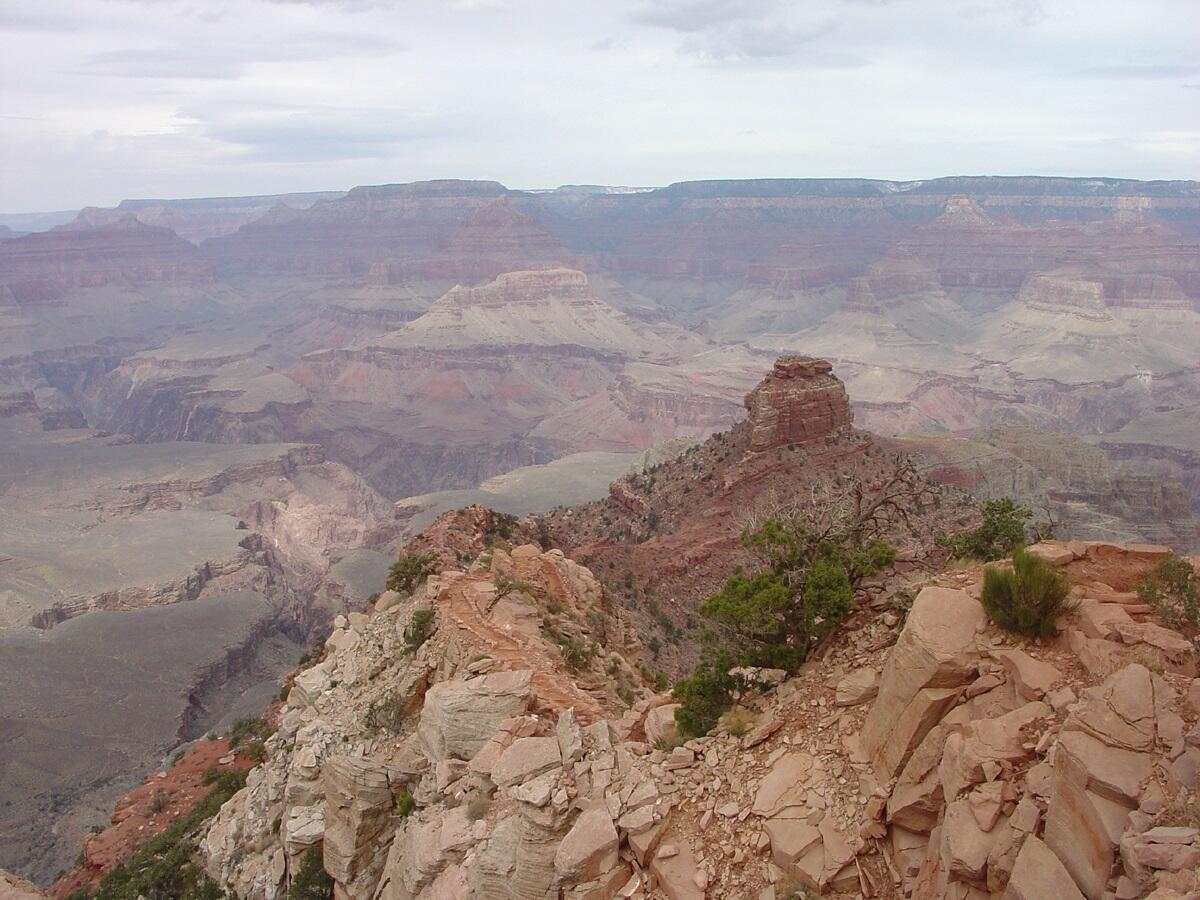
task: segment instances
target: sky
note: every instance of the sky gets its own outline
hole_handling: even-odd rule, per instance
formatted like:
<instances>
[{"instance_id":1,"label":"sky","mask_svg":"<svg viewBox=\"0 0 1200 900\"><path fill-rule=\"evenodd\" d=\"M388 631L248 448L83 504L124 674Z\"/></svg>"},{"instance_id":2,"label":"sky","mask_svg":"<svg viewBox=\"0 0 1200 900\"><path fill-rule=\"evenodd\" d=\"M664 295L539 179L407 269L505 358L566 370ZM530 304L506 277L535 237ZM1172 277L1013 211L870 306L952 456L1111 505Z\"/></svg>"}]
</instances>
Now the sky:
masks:
<instances>
[{"instance_id":1,"label":"sky","mask_svg":"<svg viewBox=\"0 0 1200 900\"><path fill-rule=\"evenodd\" d=\"M1200 179L1200 0L546 0L0 0L0 213L111 206L125 198L223 196L318 190L442 177L495 179L517 189L575 183L646 186L713 177L867 177L918 179L954 174L1034 174Z\"/></svg>"}]
</instances>

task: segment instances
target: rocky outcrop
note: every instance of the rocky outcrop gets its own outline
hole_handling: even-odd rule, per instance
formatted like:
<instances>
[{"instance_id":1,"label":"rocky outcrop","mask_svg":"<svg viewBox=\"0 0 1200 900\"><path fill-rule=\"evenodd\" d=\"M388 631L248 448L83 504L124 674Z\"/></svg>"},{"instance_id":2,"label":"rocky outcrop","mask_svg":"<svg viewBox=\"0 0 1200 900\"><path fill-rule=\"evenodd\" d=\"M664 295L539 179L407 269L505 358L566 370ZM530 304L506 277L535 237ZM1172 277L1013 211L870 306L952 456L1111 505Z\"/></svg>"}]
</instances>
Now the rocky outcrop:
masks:
<instances>
[{"instance_id":1,"label":"rocky outcrop","mask_svg":"<svg viewBox=\"0 0 1200 900\"><path fill-rule=\"evenodd\" d=\"M775 364L770 375L746 397L745 404L749 412L750 450L757 452L790 445L805 445L833 442L849 433L852 419L848 398L844 386L832 373L832 365L826 361L803 357L781 357Z\"/></svg>"}]
</instances>

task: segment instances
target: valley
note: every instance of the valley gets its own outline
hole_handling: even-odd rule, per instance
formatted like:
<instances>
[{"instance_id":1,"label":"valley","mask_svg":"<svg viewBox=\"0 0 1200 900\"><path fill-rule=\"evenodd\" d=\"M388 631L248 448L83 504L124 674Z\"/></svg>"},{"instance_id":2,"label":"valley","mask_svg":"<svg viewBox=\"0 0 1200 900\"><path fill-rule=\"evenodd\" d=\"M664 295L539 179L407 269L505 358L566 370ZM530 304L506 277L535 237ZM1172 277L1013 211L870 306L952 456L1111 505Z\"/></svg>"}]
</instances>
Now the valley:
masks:
<instances>
[{"instance_id":1,"label":"valley","mask_svg":"<svg viewBox=\"0 0 1200 900\"><path fill-rule=\"evenodd\" d=\"M310 639L381 591L396 550L446 512L475 503L513 515L542 514L557 543L587 561L602 584L642 605L636 626L664 643L661 667L682 673L691 657L668 642L723 576L742 516L768 482L825 490L829 465L877 473L897 451L949 496L1013 497L1056 523L1061 537L1200 548L1200 183L1048 178L946 178L920 182L821 179L688 182L632 193L582 187L527 192L484 181L417 182L312 194L185 201L134 201L0 239L0 619L3 867L45 883L70 861L86 828L105 819L114 797L179 745L274 691ZM808 408L766 434L742 425L780 355L824 358L841 381L827 416L838 437L813 443L786 423L812 421ZM726 432L728 463L697 445ZM691 480L700 465L718 481L702 485ZM117 749L96 759L91 743Z\"/></svg>"}]
</instances>

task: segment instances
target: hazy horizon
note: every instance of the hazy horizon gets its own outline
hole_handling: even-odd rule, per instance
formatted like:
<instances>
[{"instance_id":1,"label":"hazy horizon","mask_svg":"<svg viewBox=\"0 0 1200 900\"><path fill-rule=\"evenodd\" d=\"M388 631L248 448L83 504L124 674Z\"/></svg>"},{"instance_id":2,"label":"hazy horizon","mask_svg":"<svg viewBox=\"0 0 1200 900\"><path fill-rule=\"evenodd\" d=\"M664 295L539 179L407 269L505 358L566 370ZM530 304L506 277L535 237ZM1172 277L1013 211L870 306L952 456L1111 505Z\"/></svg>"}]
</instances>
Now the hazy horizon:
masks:
<instances>
[{"instance_id":1,"label":"hazy horizon","mask_svg":"<svg viewBox=\"0 0 1200 900\"><path fill-rule=\"evenodd\" d=\"M652 186L687 180L760 177L879 177L907 181L959 173L1185 180L1200 171L1200 67L1196 59L1200 22L1189 0L1151 0L1142 4L1072 0L822 0L799 7L771 0L633 0L607 5L469 0L439 4L409 0L264 0L196 6L182 0L49 0L38 7L0 10L0 144L0 210L10 214L114 205L122 199L239 196L320 190L446 177L490 179L523 188L579 183Z\"/></svg>"}]
</instances>

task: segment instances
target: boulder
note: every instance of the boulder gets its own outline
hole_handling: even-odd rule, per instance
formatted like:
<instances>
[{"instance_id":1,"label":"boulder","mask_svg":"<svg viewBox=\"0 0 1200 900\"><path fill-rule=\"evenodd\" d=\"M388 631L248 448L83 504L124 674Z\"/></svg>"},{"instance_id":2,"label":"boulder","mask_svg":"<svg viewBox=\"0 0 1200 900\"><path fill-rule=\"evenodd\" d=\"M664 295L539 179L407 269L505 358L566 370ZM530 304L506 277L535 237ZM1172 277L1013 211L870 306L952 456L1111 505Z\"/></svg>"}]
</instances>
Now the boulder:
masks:
<instances>
[{"instance_id":1,"label":"boulder","mask_svg":"<svg viewBox=\"0 0 1200 900\"><path fill-rule=\"evenodd\" d=\"M1040 720L1048 720L1052 715L1051 707L1039 701L1030 703L996 718L971 721L959 732L950 734L945 742L939 773L947 802L956 799L961 792L987 779L987 764L1015 763L1032 756L1030 736Z\"/></svg>"},{"instance_id":2,"label":"boulder","mask_svg":"<svg viewBox=\"0 0 1200 900\"><path fill-rule=\"evenodd\" d=\"M594 878L615 865L619 836L607 807L602 803L597 803L580 814L558 847L554 857L554 870L560 881L567 882L585 881Z\"/></svg>"},{"instance_id":3,"label":"boulder","mask_svg":"<svg viewBox=\"0 0 1200 900\"><path fill-rule=\"evenodd\" d=\"M1078 730L1089 734L1108 745L1134 751L1147 751L1153 748L1156 739L1154 689L1150 671L1140 664L1131 664L1109 676L1102 684L1085 690L1064 725L1064 730Z\"/></svg>"},{"instance_id":4,"label":"boulder","mask_svg":"<svg viewBox=\"0 0 1200 900\"><path fill-rule=\"evenodd\" d=\"M871 759L880 780L891 780L902 770L911 754L927 733L956 702L961 690L976 676L978 656L975 645L976 629L984 627L986 620L980 603L964 591L937 587L926 587L918 594L899 638L887 660L881 679L879 692L864 724L862 735L863 748Z\"/></svg>"},{"instance_id":5,"label":"boulder","mask_svg":"<svg viewBox=\"0 0 1200 900\"><path fill-rule=\"evenodd\" d=\"M496 672L466 681L439 682L427 691L417 731L420 742L432 760L451 758L469 760L480 750L505 719L521 715L529 704L531 692L531 672L526 670Z\"/></svg>"},{"instance_id":6,"label":"boulder","mask_svg":"<svg viewBox=\"0 0 1200 900\"><path fill-rule=\"evenodd\" d=\"M994 839L980 827L968 799L964 799L948 804L940 832L942 867L952 880L970 883L981 886L985 883L987 861Z\"/></svg>"},{"instance_id":7,"label":"boulder","mask_svg":"<svg viewBox=\"0 0 1200 900\"><path fill-rule=\"evenodd\" d=\"M1053 566L1058 567L1066 566L1075 560L1076 556L1072 549L1064 543L1056 542L1042 542L1030 546L1026 549L1030 554L1038 557Z\"/></svg>"},{"instance_id":8,"label":"boulder","mask_svg":"<svg viewBox=\"0 0 1200 900\"><path fill-rule=\"evenodd\" d=\"M835 706L852 706L867 702L875 698L878 692L879 680L879 673L873 668L865 667L856 670L847 675L838 682L835 689Z\"/></svg>"},{"instance_id":9,"label":"boulder","mask_svg":"<svg viewBox=\"0 0 1200 900\"><path fill-rule=\"evenodd\" d=\"M705 900L705 889L698 887L694 878L697 872L696 858L685 840L675 844L671 845L675 852L666 853L667 845L663 845L650 861L649 870L657 881L659 889L669 900Z\"/></svg>"},{"instance_id":10,"label":"boulder","mask_svg":"<svg viewBox=\"0 0 1200 900\"><path fill-rule=\"evenodd\" d=\"M1025 838L1015 862L1012 873L1003 896L1005 900L1084 900L1084 896L1058 857L1037 837L1031 835Z\"/></svg>"},{"instance_id":11,"label":"boulder","mask_svg":"<svg viewBox=\"0 0 1200 900\"><path fill-rule=\"evenodd\" d=\"M520 784L554 768L558 768L562 762L558 737L522 737L513 742L501 755L491 771L491 777L497 786L504 787Z\"/></svg>"},{"instance_id":12,"label":"boulder","mask_svg":"<svg viewBox=\"0 0 1200 900\"><path fill-rule=\"evenodd\" d=\"M647 712L644 727L647 742L652 746L667 744L674 742L678 737L678 730L675 719L675 712L680 708L680 704L666 704L651 709Z\"/></svg>"},{"instance_id":13,"label":"boulder","mask_svg":"<svg viewBox=\"0 0 1200 900\"><path fill-rule=\"evenodd\" d=\"M1051 690L1063 677L1062 673L1052 665L1036 659L1023 651L1012 648L990 650L990 655L1002 664L1009 678L1013 683L1019 696L1028 701L1039 700Z\"/></svg>"},{"instance_id":14,"label":"boulder","mask_svg":"<svg viewBox=\"0 0 1200 900\"><path fill-rule=\"evenodd\" d=\"M812 772L814 761L812 756L802 751L793 751L778 758L761 781L752 806L752 812L761 816L772 817L786 808L803 806L807 795L806 785Z\"/></svg>"},{"instance_id":15,"label":"boulder","mask_svg":"<svg viewBox=\"0 0 1200 900\"><path fill-rule=\"evenodd\" d=\"M1054 755L1054 772L1048 807L1044 841L1071 875L1082 894L1091 900L1099 900L1104 893L1115 858L1117 846L1130 809L1087 788L1091 777L1087 758L1073 752L1069 733L1063 733Z\"/></svg>"}]
</instances>

